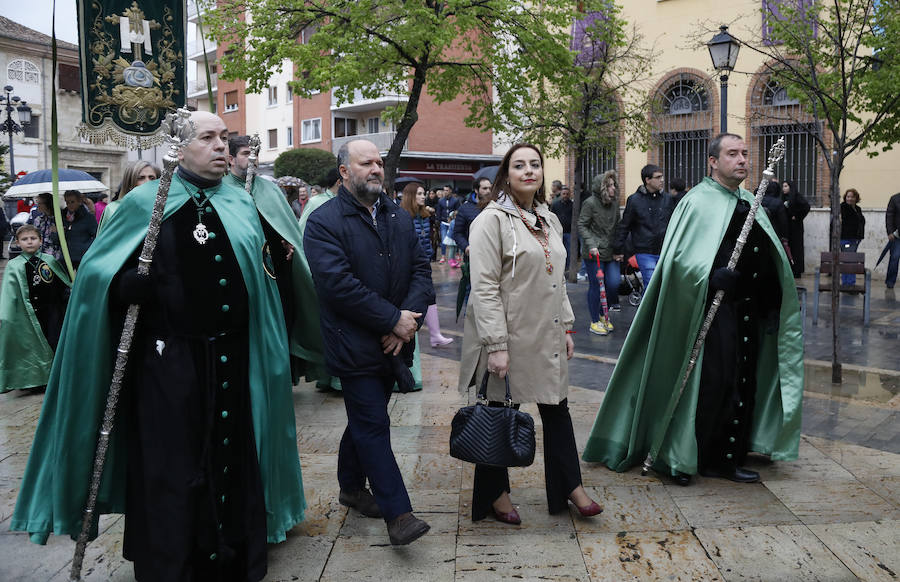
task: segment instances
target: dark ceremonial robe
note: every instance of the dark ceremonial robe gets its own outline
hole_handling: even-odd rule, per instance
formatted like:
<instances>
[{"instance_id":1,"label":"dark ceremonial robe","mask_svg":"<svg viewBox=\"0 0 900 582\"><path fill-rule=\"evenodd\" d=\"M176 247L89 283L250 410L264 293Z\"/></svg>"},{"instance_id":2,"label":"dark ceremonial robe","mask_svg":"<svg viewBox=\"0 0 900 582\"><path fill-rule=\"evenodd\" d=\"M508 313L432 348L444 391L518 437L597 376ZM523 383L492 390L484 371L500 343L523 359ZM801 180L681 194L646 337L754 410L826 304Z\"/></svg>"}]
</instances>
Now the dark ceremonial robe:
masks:
<instances>
[{"instance_id":1,"label":"dark ceremonial robe","mask_svg":"<svg viewBox=\"0 0 900 582\"><path fill-rule=\"evenodd\" d=\"M263 230L250 197L224 183L204 189L208 201L200 208L190 199L199 189L176 176L172 183L149 282L150 296L144 303L95 513L126 512L125 556L135 560L136 577L141 580L259 580L265 573L265 543L285 540L285 531L301 520L305 505L297 453L289 371L287 335L275 280L266 272ZM143 239L158 185L154 181L131 192L85 257L72 298L31 455L11 528L31 532L33 541L44 544L50 531L77 535L91 473L91 464L118 338L114 330L128 294L120 275L135 265L135 254ZM83 363L79 375L69 374L87 340L100 357ZM210 232L206 245L197 244L192 233L200 218Z\"/></svg>"},{"instance_id":2,"label":"dark ceremonial robe","mask_svg":"<svg viewBox=\"0 0 900 582\"><path fill-rule=\"evenodd\" d=\"M742 189L732 193L708 177L683 199L673 214L657 268L632 324L596 419L582 458L603 463L619 472L641 463L654 443L662 442L653 467L670 472L696 473L698 468L698 439L715 462L739 462L739 452L747 449L769 455L776 460L791 460L797 457L803 384L802 325L790 264L764 211L757 212L750 242L744 247L741 278L734 296L725 300L713 326L679 403L675 403L693 345L712 297L708 281L713 270L727 259L733 246L734 224L743 220L736 213L739 198L749 204L753 195ZM662 435L666 417L673 416L667 431ZM745 308L741 303L749 291L751 300ZM769 282L747 283L767 276ZM724 430L727 422L737 431ZM709 406L711 415L697 405Z\"/></svg>"},{"instance_id":3,"label":"dark ceremonial robe","mask_svg":"<svg viewBox=\"0 0 900 582\"><path fill-rule=\"evenodd\" d=\"M46 385L49 378L51 364L58 341L66 306L67 290L71 283L67 274L62 267L51 255L40 253L29 256L24 253L9 261L4 271L2 285L0 289L0 392Z\"/></svg>"},{"instance_id":4,"label":"dark ceremonial robe","mask_svg":"<svg viewBox=\"0 0 900 582\"><path fill-rule=\"evenodd\" d=\"M293 367L297 376L305 376L308 381L327 379L328 375L324 368L323 342L318 325L319 317L318 305L314 286L305 255L302 251L302 234L297 220L281 189L275 184L263 178L255 177L253 183L251 194L260 216L267 240L272 241L270 248L284 313L290 333L289 338ZM245 182L229 172L222 181L245 191ZM281 240L293 246L295 251L292 259L288 261Z\"/></svg>"}]
</instances>

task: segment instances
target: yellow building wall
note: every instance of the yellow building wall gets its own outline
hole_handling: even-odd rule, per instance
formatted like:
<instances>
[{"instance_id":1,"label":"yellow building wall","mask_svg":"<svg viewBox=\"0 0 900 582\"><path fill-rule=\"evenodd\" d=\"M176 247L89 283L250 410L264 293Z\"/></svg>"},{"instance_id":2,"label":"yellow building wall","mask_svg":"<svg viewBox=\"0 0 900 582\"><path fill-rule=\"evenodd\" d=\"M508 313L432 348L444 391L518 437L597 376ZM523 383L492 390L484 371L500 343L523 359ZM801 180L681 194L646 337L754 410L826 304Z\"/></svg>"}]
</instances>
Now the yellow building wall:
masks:
<instances>
[{"instance_id":1,"label":"yellow building wall","mask_svg":"<svg viewBox=\"0 0 900 582\"><path fill-rule=\"evenodd\" d=\"M709 79L714 92L709 96L715 119L713 134L719 130L719 81L704 43L711 38L720 24L729 24L729 32L738 39L758 39L761 34L761 14L762 0L736 0L729 2L702 0L620 0L624 17L630 25L636 25L645 47L655 47L656 56L648 80L641 89L645 91L658 85L664 78L677 69L691 68ZM841 189L855 187L861 192L863 208L885 208L890 196L900 190L897 184L900 172L900 148L869 159L864 152L856 153L847 160L842 174ZM728 80L728 131L746 136L750 134L746 118L748 93L753 77L764 63L763 57L744 46L738 56L736 68ZM648 161L648 152L627 148L623 159L618 160L624 193L632 194L640 184L640 170ZM561 160L548 160L548 179L556 179L558 168L566 169ZM758 182L762 168L752 168L753 173L745 187L752 186ZM568 179L558 178L567 183L572 183L570 167ZM818 170L821 175L828 171L821 165Z\"/></svg>"}]
</instances>

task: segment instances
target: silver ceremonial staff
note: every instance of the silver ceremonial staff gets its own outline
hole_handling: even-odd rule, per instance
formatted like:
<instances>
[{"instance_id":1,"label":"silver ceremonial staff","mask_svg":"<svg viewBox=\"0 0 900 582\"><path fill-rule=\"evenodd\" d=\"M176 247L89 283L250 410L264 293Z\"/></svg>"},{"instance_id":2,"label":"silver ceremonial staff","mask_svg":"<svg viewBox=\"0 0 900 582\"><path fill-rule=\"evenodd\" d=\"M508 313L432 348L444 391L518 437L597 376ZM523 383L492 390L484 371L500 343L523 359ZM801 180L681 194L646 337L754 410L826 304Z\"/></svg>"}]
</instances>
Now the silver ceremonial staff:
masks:
<instances>
[{"instance_id":1,"label":"silver ceremonial staff","mask_svg":"<svg viewBox=\"0 0 900 582\"><path fill-rule=\"evenodd\" d=\"M95 454L91 481L83 517L82 528L77 541L70 574L70 582L80 581L83 561L89 537L94 521L94 514L111 432L113 428L118 400L140 309L140 305L132 304L128 308L117 351L116 360ZM163 159L164 165L146 236L139 259L138 274L144 277L148 276L174 171L179 161L178 153L195 136L189 110L179 108L176 113L168 113L162 125L168 150Z\"/></svg>"},{"instance_id":2,"label":"silver ceremonial staff","mask_svg":"<svg viewBox=\"0 0 900 582\"><path fill-rule=\"evenodd\" d=\"M642 466L642 475L646 475L651 467L665 438L675 409L679 403L712 323L724 296L724 290L718 290L713 299L694 344L677 396L671 403L663 420L664 424L648 454ZM775 176L774 167L785 155L785 138L781 137L771 148L768 155L768 166L763 172L763 176L748 214L743 225L726 268L734 271L737 264L754 222L756 215L769 182Z\"/></svg>"},{"instance_id":3,"label":"silver ceremonial staff","mask_svg":"<svg viewBox=\"0 0 900 582\"><path fill-rule=\"evenodd\" d=\"M261 142L258 134L254 134L249 140L249 149L250 147L249 161L246 174L245 189L247 193L252 195L253 180L258 168L258 154Z\"/></svg>"}]
</instances>

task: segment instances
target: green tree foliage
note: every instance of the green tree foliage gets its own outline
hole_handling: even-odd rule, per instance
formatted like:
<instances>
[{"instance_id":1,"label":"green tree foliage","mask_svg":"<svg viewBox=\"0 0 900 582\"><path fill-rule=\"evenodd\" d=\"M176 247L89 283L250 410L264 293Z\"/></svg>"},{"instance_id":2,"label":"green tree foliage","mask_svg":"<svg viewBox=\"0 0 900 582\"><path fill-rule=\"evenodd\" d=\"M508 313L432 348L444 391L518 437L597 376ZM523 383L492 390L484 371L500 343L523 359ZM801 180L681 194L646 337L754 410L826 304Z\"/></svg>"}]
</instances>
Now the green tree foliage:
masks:
<instances>
[{"instance_id":1,"label":"green tree foliage","mask_svg":"<svg viewBox=\"0 0 900 582\"><path fill-rule=\"evenodd\" d=\"M575 52L564 68L565 73L550 83L537 83L530 87L530 97L520 100L517 107L510 105L502 110L512 113L506 120L508 128L524 140L541 146L547 155L563 156L570 153L579 162L592 148L615 150L622 129L628 145L645 148L649 137L649 113L652 105L644 85L652 72L653 48L643 47L643 37L621 17L621 8L612 1L601 2L598 11L579 13L573 27L572 46ZM582 163L575 163L573 213L577 218L586 187L594 176L582 176ZM569 251L571 256L577 256L579 245L577 234L573 229ZM576 273L573 269L570 275L574 283Z\"/></svg>"},{"instance_id":2,"label":"green tree foliage","mask_svg":"<svg viewBox=\"0 0 900 582\"><path fill-rule=\"evenodd\" d=\"M0 144L0 193L4 193L11 186L13 181L8 172L5 161L3 157L9 152L9 146Z\"/></svg>"},{"instance_id":3,"label":"green tree foliage","mask_svg":"<svg viewBox=\"0 0 900 582\"><path fill-rule=\"evenodd\" d=\"M840 215L840 177L847 157L858 150L866 150L871 157L889 149L900 139L900 40L900 3L896 0L825 0L814 2L799 0L782 0L774 10L764 13L764 24L769 30L767 37L750 33L757 41L744 41L744 46L763 55L773 79L787 90L789 95L800 102L803 112L824 125L824 132L813 133L831 174L830 190L831 228L830 252L839 253ZM832 381L841 382L840 345L839 294L832 293L833 360L832 365ZM831 278L838 282L838 264L835 260ZM787 111L785 121L802 123Z\"/></svg>"},{"instance_id":4,"label":"green tree foliage","mask_svg":"<svg viewBox=\"0 0 900 582\"><path fill-rule=\"evenodd\" d=\"M301 179L310 184L325 184L326 174L337 165L336 157L328 151L310 148L299 148L286 151L279 155L274 162L274 174L276 178L284 176L293 176Z\"/></svg>"},{"instance_id":5,"label":"green tree foliage","mask_svg":"<svg viewBox=\"0 0 900 582\"><path fill-rule=\"evenodd\" d=\"M530 97L528 88L537 83L551 85L563 82L572 62L567 33L575 15L576 3L569 0L547 0L532 3L515 0L261 0L222 0L216 13L207 18L208 27L228 49L222 61L224 79L245 79L249 91L259 92L268 85L270 75L289 60L297 70L291 89L300 96L333 89L339 102L353 101L355 93L371 99L386 94L402 94L401 104L387 109L382 117L397 124L396 136L386 158L387 188L392 185L401 151L418 116L417 109L424 90L439 104L461 98L468 108L467 125L486 129L503 129L501 122L512 114L509 110ZM602 0L583 1L587 9L604 4Z\"/></svg>"}]
</instances>

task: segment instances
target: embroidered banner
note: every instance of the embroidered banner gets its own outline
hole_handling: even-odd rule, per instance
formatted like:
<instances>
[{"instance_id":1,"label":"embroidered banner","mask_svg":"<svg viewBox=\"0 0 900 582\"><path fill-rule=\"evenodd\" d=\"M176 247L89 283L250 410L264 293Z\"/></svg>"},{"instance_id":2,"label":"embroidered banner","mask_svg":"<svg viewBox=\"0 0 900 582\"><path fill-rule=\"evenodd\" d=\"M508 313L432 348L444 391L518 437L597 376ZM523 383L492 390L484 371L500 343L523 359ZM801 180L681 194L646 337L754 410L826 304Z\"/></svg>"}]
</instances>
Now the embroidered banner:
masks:
<instances>
[{"instance_id":1,"label":"embroidered banner","mask_svg":"<svg viewBox=\"0 0 900 582\"><path fill-rule=\"evenodd\" d=\"M79 25L83 123L78 127L79 134L93 143L112 142L131 149L151 147L163 142L164 137L158 131L166 113L185 105L185 0L86 0L79 0Z\"/></svg>"}]
</instances>

